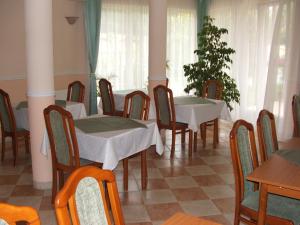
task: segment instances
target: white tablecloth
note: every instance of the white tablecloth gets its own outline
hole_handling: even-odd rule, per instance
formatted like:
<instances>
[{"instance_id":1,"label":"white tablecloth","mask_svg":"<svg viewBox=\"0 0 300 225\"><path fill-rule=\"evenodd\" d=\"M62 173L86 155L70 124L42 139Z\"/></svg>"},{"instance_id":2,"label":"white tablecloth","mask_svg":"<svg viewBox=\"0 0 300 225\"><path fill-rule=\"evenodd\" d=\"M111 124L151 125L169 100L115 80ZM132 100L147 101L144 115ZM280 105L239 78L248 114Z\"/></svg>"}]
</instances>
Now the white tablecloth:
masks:
<instances>
[{"instance_id":1,"label":"white tablecloth","mask_svg":"<svg viewBox=\"0 0 300 225\"><path fill-rule=\"evenodd\" d=\"M83 103L73 102L66 102L66 110L70 112L71 112L72 115L74 119L77 119L86 117L86 111L85 107ZM18 128L22 128L28 130L29 130L28 112L28 108L24 108L18 109L14 108L14 113L16 121L16 124Z\"/></svg>"},{"instance_id":2,"label":"white tablecloth","mask_svg":"<svg viewBox=\"0 0 300 225\"><path fill-rule=\"evenodd\" d=\"M137 128L105 132L93 133L85 133L77 128L76 129L76 134L78 142L80 153L80 157L86 159L94 161L103 163L103 169L107 169L112 170L116 167L119 161L129 156L147 149L152 145L156 145L156 151L158 154L162 154L164 149L159 131L156 122L150 120L148 121L137 121L144 124L148 127L146 128Z\"/></svg>"},{"instance_id":3,"label":"white tablecloth","mask_svg":"<svg viewBox=\"0 0 300 225\"><path fill-rule=\"evenodd\" d=\"M210 99L208 100L213 101L217 104L207 103L209 104L188 104L190 105L182 104L175 104L176 120L178 122L188 123L188 127L194 131L196 133L201 123L205 122L218 118L231 121L231 117L228 109L225 102L220 100L216 100Z\"/></svg>"},{"instance_id":4,"label":"white tablecloth","mask_svg":"<svg viewBox=\"0 0 300 225\"><path fill-rule=\"evenodd\" d=\"M124 107L125 100L125 96L130 93L134 91L135 91L139 90L144 92L144 93L148 94L148 91L145 89L129 89L131 90L126 90L114 91L114 95L113 93L115 104L115 109L121 111L123 111ZM156 117L155 106L154 102L151 101L150 103L149 114L149 119L155 119ZM99 113L102 112L102 102L100 99L98 107L99 109Z\"/></svg>"}]
</instances>

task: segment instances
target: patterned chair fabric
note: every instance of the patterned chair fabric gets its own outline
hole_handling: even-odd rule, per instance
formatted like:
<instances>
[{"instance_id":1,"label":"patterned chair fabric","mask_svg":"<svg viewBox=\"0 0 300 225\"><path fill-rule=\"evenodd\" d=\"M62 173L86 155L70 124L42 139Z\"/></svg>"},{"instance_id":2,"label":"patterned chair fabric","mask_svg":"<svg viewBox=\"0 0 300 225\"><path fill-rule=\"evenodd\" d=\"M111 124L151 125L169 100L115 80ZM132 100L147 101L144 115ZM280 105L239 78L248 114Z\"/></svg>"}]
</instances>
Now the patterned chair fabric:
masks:
<instances>
[{"instance_id":1,"label":"patterned chair fabric","mask_svg":"<svg viewBox=\"0 0 300 225\"><path fill-rule=\"evenodd\" d=\"M66 133L64 129L64 123L63 118L59 112L55 111L51 111L50 114L50 122L52 130L53 136L53 140L55 145L55 149L57 161L61 164L68 165L70 164L70 153L69 155L70 150L67 142L67 138L71 138L66 136Z\"/></svg>"},{"instance_id":2,"label":"patterned chair fabric","mask_svg":"<svg viewBox=\"0 0 300 225\"><path fill-rule=\"evenodd\" d=\"M142 114L143 114L143 98L141 96L137 95L133 97L132 100L131 104L132 108L130 114L129 113L129 118L134 119L140 119Z\"/></svg>"},{"instance_id":3,"label":"patterned chair fabric","mask_svg":"<svg viewBox=\"0 0 300 225\"><path fill-rule=\"evenodd\" d=\"M100 90L102 103L103 111L107 113L113 114L113 105L111 97L110 89L108 83L109 83L108 81L104 79L100 79L99 84L99 88Z\"/></svg>"},{"instance_id":4,"label":"patterned chair fabric","mask_svg":"<svg viewBox=\"0 0 300 225\"><path fill-rule=\"evenodd\" d=\"M78 102L83 102L84 100L84 96L85 86L79 81L75 81L71 83L70 83L68 87L67 101Z\"/></svg>"},{"instance_id":5,"label":"patterned chair fabric","mask_svg":"<svg viewBox=\"0 0 300 225\"><path fill-rule=\"evenodd\" d=\"M106 225L108 225L108 221L106 217L103 201L103 198L97 180L91 177L84 177L79 183L77 187L75 195L77 211L80 223L81 224Z\"/></svg>"},{"instance_id":6,"label":"patterned chair fabric","mask_svg":"<svg viewBox=\"0 0 300 225\"><path fill-rule=\"evenodd\" d=\"M238 129L237 138L238 148L240 161L242 169L244 186L244 197L246 197L251 194L254 190L254 186L253 182L247 181L246 177L252 172L253 172L253 165L251 155L251 151L249 138L248 129L244 126L240 126Z\"/></svg>"},{"instance_id":7,"label":"patterned chair fabric","mask_svg":"<svg viewBox=\"0 0 300 225\"><path fill-rule=\"evenodd\" d=\"M157 88L158 102L158 106L159 116L161 124L168 126L170 125L171 119L171 111L169 101L168 93L163 88L159 88L158 90Z\"/></svg>"},{"instance_id":8,"label":"patterned chair fabric","mask_svg":"<svg viewBox=\"0 0 300 225\"><path fill-rule=\"evenodd\" d=\"M269 158L276 150L274 144L274 143L272 135L272 130L270 118L268 115L264 115L262 120L263 136L266 149L267 158Z\"/></svg>"},{"instance_id":9,"label":"patterned chair fabric","mask_svg":"<svg viewBox=\"0 0 300 225\"><path fill-rule=\"evenodd\" d=\"M0 114L1 122L1 126L3 126L4 131L8 132L12 132L12 126L11 121L9 115L9 110L7 106L7 103L6 96L4 96L1 92L0 99Z\"/></svg>"},{"instance_id":10,"label":"patterned chair fabric","mask_svg":"<svg viewBox=\"0 0 300 225\"><path fill-rule=\"evenodd\" d=\"M72 88L71 101L76 102L80 101L79 100L80 94L80 87L78 83L77 83L73 85Z\"/></svg>"}]
</instances>

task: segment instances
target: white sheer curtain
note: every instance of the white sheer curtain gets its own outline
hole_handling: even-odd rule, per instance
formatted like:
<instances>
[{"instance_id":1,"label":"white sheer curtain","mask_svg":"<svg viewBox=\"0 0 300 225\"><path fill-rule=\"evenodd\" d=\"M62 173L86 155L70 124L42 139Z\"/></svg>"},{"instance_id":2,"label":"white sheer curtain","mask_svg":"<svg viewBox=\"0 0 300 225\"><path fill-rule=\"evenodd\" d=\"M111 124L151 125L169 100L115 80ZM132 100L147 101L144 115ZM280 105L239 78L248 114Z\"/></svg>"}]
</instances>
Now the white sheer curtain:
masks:
<instances>
[{"instance_id":1,"label":"white sheer curtain","mask_svg":"<svg viewBox=\"0 0 300 225\"><path fill-rule=\"evenodd\" d=\"M169 79L171 88L175 96L184 94L184 89L187 84L186 78L184 76L183 65L186 64L195 62L196 58L193 52L196 48L197 37L197 23L196 0L168 0L167 19L167 60L168 64L167 75Z\"/></svg>"},{"instance_id":2,"label":"white sheer curtain","mask_svg":"<svg viewBox=\"0 0 300 225\"><path fill-rule=\"evenodd\" d=\"M226 38L230 46L236 50L236 54L233 57L233 63L231 73L236 80L241 94L241 100L240 105L235 105L235 109L232 114L234 119L244 118L255 125L258 114L261 109L266 108L274 113L277 118L277 124L279 139L284 139L290 136L292 128L291 121L291 96L299 91L299 49L299 45L296 46L291 36L299 35L299 29L295 23L297 20L295 3L300 4L297 0L225 0L220 1L213 0L209 10L209 14L216 19L216 24L229 29L229 34Z\"/></svg>"},{"instance_id":3,"label":"white sheer curtain","mask_svg":"<svg viewBox=\"0 0 300 225\"><path fill-rule=\"evenodd\" d=\"M101 25L98 63L96 73L97 77L103 77L108 79L112 84L114 90L123 89L130 89L143 88L147 87L148 73L148 37L149 30L148 26L149 22L148 4L148 0L102 0Z\"/></svg>"}]
</instances>

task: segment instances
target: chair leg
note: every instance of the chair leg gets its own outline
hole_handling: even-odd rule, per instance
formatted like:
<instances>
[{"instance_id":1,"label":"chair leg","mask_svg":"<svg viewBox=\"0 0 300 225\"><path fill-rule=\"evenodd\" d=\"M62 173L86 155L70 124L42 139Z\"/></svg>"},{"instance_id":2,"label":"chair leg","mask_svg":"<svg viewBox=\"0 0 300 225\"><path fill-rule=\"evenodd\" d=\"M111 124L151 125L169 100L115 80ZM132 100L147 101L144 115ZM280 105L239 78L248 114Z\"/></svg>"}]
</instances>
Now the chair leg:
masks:
<instances>
[{"instance_id":1,"label":"chair leg","mask_svg":"<svg viewBox=\"0 0 300 225\"><path fill-rule=\"evenodd\" d=\"M194 136L193 140L194 146L194 152L198 151L197 150L197 132L194 132Z\"/></svg>"},{"instance_id":2,"label":"chair leg","mask_svg":"<svg viewBox=\"0 0 300 225\"><path fill-rule=\"evenodd\" d=\"M219 142L219 120L217 117L216 121L216 125L215 123L216 129L216 139L218 144Z\"/></svg>"},{"instance_id":3,"label":"chair leg","mask_svg":"<svg viewBox=\"0 0 300 225\"><path fill-rule=\"evenodd\" d=\"M57 192L57 171L54 167L52 173L53 173L52 178L52 203L53 205Z\"/></svg>"},{"instance_id":4,"label":"chair leg","mask_svg":"<svg viewBox=\"0 0 300 225\"><path fill-rule=\"evenodd\" d=\"M173 158L174 157L175 149L176 133L176 130L172 130L172 137L171 152L171 158Z\"/></svg>"},{"instance_id":5,"label":"chair leg","mask_svg":"<svg viewBox=\"0 0 300 225\"><path fill-rule=\"evenodd\" d=\"M122 160L123 162L123 185L124 191L127 191L128 189L128 158L126 158Z\"/></svg>"},{"instance_id":6,"label":"chair leg","mask_svg":"<svg viewBox=\"0 0 300 225\"><path fill-rule=\"evenodd\" d=\"M181 144L184 145L185 143L185 129L181 129Z\"/></svg>"},{"instance_id":7,"label":"chair leg","mask_svg":"<svg viewBox=\"0 0 300 225\"><path fill-rule=\"evenodd\" d=\"M16 162L18 149L18 137L16 136L12 136L13 153L14 159L13 165L16 166Z\"/></svg>"},{"instance_id":8,"label":"chair leg","mask_svg":"<svg viewBox=\"0 0 300 225\"><path fill-rule=\"evenodd\" d=\"M146 154L146 150L145 150L141 152L141 182L142 190L145 190L147 186L147 163Z\"/></svg>"},{"instance_id":9,"label":"chair leg","mask_svg":"<svg viewBox=\"0 0 300 225\"><path fill-rule=\"evenodd\" d=\"M6 136L2 135L2 153L1 160L4 161L5 153L5 137Z\"/></svg>"},{"instance_id":10,"label":"chair leg","mask_svg":"<svg viewBox=\"0 0 300 225\"><path fill-rule=\"evenodd\" d=\"M218 139L218 123L217 125L218 120L216 119L212 122L214 123L213 127L214 125L213 132L213 148L216 148L216 146L218 142L217 137Z\"/></svg>"},{"instance_id":11,"label":"chair leg","mask_svg":"<svg viewBox=\"0 0 300 225\"><path fill-rule=\"evenodd\" d=\"M203 144L203 148L207 147L206 146L206 123L202 123L200 126L201 136Z\"/></svg>"},{"instance_id":12,"label":"chair leg","mask_svg":"<svg viewBox=\"0 0 300 225\"><path fill-rule=\"evenodd\" d=\"M191 130L189 130L189 158L193 157L192 156L193 142L193 131Z\"/></svg>"}]
</instances>

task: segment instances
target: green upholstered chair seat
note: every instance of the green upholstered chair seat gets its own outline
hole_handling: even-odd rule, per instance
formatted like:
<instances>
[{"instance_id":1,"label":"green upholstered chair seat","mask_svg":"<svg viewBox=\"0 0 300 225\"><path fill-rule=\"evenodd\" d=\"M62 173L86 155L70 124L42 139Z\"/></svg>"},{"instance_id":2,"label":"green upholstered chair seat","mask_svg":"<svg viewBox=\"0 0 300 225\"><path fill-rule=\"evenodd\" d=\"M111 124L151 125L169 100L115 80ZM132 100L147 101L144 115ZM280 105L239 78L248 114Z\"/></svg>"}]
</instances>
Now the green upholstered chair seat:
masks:
<instances>
[{"instance_id":1,"label":"green upholstered chair seat","mask_svg":"<svg viewBox=\"0 0 300 225\"><path fill-rule=\"evenodd\" d=\"M279 196L280 195L269 194L268 197L267 210L267 214L270 215L275 216L293 221L294 225L299 225L300 223L300 201L295 199ZM249 192L247 198L246 196L242 202L242 205L253 210L258 211L259 203L259 191L255 191L255 192L250 193Z\"/></svg>"},{"instance_id":2,"label":"green upholstered chair seat","mask_svg":"<svg viewBox=\"0 0 300 225\"><path fill-rule=\"evenodd\" d=\"M176 122L176 127L181 126L179 127L186 126L187 128L188 124L180 122Z\"/></svg>"}]
</instances>

